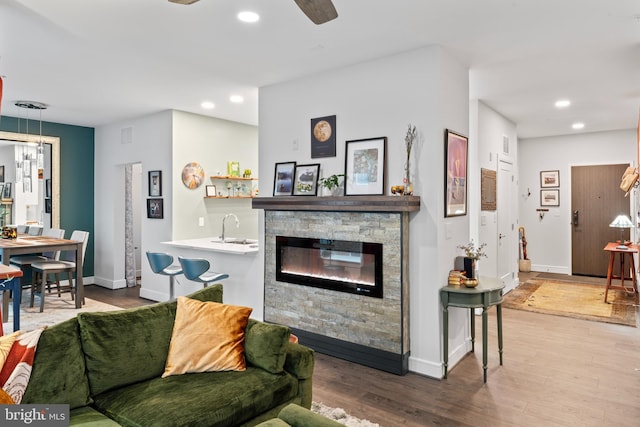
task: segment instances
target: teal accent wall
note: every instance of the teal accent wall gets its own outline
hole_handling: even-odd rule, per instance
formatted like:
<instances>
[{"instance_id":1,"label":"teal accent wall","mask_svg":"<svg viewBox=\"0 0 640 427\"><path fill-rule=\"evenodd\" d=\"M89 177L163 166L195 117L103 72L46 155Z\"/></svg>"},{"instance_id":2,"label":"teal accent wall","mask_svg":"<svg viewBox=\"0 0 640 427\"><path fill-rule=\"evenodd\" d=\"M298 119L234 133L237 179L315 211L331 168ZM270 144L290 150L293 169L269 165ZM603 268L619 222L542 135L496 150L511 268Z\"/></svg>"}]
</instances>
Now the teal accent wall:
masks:
<instances>
[{"instance_id":1,"label":"teal accent wall","mask_svg":"<svg viewBox=\"0 0 640 427\"><path fill-rule=\"evenodd\" d=\"M42 135L60 137L60 227L65 230L65 238L70 237L72 231L77 229L90 232L89 243L87 247L83 269L83 277L94 276L94 268L94 155L95 133L94 128L47 122L42 121ZM26 133L27 120L3 116L0 119L0 131ZM39 134L39 120L29 120L28 127L31 134Z\"/></svg>"}]
</instances>

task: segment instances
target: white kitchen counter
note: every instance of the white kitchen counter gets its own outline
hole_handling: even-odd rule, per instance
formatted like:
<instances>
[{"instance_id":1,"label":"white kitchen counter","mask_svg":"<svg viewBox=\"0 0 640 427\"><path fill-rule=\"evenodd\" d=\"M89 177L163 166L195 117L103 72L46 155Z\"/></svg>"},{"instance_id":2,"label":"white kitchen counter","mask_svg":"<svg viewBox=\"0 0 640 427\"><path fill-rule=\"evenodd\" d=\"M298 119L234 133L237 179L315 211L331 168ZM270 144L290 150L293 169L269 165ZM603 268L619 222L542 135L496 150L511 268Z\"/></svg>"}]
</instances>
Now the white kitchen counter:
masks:
<instances>
[{"instance_id":1,"label":"white kitchen counter","mask_svg":"<svg viewBox=\"0 0 640 427\"><path fill-rule=\"evenodd\" d=\"M208 237L206 238L190 239L174 241L167 241L162 243L170 246L216 252L226 253L238 255L248 255L257 254L259 250L258 241L259 240L235 238L226 238L224 243L219 237Z\"/></svg>"},{"instance_id":2,"label":"white kitchen counter","mask_svg":"<svg viewBox=\"0 0 640 427\"><path fill-rule=\"evenodd\" d=\"M245 306L253 309L251 317L257 320L263 320L263 279L264 275L262 258L258 256L259 250L258 240L240 239L247 244L230 243L228 238L224 244L216 237L203 238L161 242L174 257L177 265L179 255L186 258L204 258L210 262L212 271L229 274L229 278L219 281L223 286L223 301L228 304ZM187 295L201 288L203 284L189 281L182 275L176 276L175 296ZM167 279L166 277L155 275L154 280ZM159 300L167 300L164 294Z\"/></svg>"}]
</instances>

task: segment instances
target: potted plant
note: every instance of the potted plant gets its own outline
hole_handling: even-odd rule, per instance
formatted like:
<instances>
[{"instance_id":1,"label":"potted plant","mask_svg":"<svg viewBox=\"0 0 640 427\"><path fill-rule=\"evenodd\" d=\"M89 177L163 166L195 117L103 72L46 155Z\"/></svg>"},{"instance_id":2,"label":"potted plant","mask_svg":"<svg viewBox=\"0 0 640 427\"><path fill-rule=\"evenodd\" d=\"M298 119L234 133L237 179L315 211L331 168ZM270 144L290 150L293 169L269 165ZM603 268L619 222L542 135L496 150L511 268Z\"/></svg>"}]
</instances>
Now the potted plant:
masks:
<instances>
[{"instance_id":1,"label":"potted plant","mask_svg":"<svg viewBox=\"0 0 640 427\"><path fill-rule=\"evenodd\" d=\"M334 174L327 177L319 179L319 183L326 191L329 195L334 196L338 196L342 195L342 189L341 187L343 183L341 180L344 176L344 174Z\"/></svg>"}]
</instances>

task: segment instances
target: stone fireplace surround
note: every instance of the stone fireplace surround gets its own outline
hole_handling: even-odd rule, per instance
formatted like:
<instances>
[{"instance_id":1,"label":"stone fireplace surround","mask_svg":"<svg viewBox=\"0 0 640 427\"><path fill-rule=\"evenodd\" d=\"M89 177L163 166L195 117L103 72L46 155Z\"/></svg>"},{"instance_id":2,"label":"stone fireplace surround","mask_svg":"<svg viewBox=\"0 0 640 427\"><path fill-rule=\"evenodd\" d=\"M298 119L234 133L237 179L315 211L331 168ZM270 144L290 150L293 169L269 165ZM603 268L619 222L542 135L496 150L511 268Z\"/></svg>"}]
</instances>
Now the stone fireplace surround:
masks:
<instances>
[{"instance_id":1,"label":"stone fireplace surround","mask_svg":"<svg viewBox=\"0 0 640 427\"><path fill-rule=\"evenodd\" d=\"M293 197L253 198L253 209L265 209L265 222L264 321L290 326L302 343L320 352L386 371L402 375L408 372L409 338L409 213L420 210L420 198L415 196L355 196L333 197ZM382 299L276 281L275 269L275 240L278 235L284 236L361 241L383 244L383 279L384 293Z\"/></svg>"}]
</instances>

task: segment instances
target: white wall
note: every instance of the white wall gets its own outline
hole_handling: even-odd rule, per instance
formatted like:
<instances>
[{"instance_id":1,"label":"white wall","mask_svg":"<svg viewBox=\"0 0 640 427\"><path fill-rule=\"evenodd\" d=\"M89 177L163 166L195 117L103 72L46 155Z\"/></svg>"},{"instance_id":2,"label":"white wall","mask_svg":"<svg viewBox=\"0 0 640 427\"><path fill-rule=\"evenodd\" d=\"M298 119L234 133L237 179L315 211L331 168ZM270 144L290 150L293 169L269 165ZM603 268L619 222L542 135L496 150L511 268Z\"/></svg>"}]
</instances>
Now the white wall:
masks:
<instances>
[{"instance_id":1,"label":"white wall","mask_svg":"<svg viewBox=\"0 0 640 427\"><path fill-rule=\"evenodd\" d=\"M437 47L429 47L279 84L260 88L260 134L259 159L263 177L261 184L261 196L271 196L273 189L273 170L276 162L295 161L299 164L320 163L323 176L344 171L345 140L388 136L387 172L387 195L390 185L402 183L405 150L404 137L409 123L417 126L420 141L414 148L413 160L414 192L421 197L421 211L411 216L410 268L411 370L436 377L442 377L440 288L444 285L457 252L456 246L469 240L469 216L444 219L444 128L450 128L464 134L469 131L468 71ZM310 119L333 114L337 115L337 156L332 158L310 159ZM467 348L465 329L467 315L461 310L451 315L451 348ZM261 239L264 230L261 222Z\"/></svg>"},{"instance_id":2,"label":"white wall","mask_svg":"<svg viewBox=\"0 0 640 427\"><path fill-rule=\"evenodd\" d=\"M532 264L532 271L538 271L571 274L571 174L571 166L615 164L636 164L637 135L635 130L619 130L621 131L591 133L520 140L518 153L520 166L519 183L519 213L521 225L525 227L527 242L527 252ZM560 207L550 207L543 220L539 219L536 209L540 207L540 170L560 170Z\"/></svg>"},{"instance_id":3,"label":"white wall","mask_svg":"<svg viewBox=\"0 0 640 427\"><path fill-rule=\"evenodd\" d=\"M470 183L471 237L478 243L487 243L486 251L487 255L480 263L480 274L494 277L498 277L498 218L502 215L506 215L508 211L517 212L518 206L517 194L509 195L511 206L504 206L498 205L496 211L481 211L481 168L493 170L500 174L498 166L499 159L511 163L513 167L513 173L517 177L518 142L516 125L512 122L479 100L471 100L470 105L471 132L470 141L470 156L471 178ZM517 286L518 258L517 222L509 243L512 248L510 264L512 268L510 277L505 280L505 289L510 290ZM504 152L503 141L503 135L509 138L508 153Z\"/></svg>"},{"instance_id":4,"label":"white wall","mask_svg":"<svg viewBox=\"0 0 640 427\"><path fill-rule=\"evenodd\" d=\"M124 273L124 166L129 163L142 163L141 195L142 199L141 241L142 251L168 251L163 241L218 234L216 222L227 209L236 209L244 228L247 237L257 238L257 213L251 210L250 199L241 206L222 199L219 207L206 205L203 198L205 192L204 185L196 190L188 190L181 182L181 168L188 162L197 161L203 164L207 177L232 154L245 167L258 171L256 158L257 132L256 127L208 117L174 111L164 111L159 113L101 127L96 129L95 214L95 283L110 288L125 287ZM148 172L152 170L162 170L162 196L164 203L164 219L146 219L146 200L148 196ZM159 301L169 299L168 277L153 275L143 255L141 297ZM132 143L122 143L122 129L132 128ZM205 227L199 227L197 220L200 215L206 218ZM183 294L177 288L176 295Z\"/></svg>"}]
</instances>

